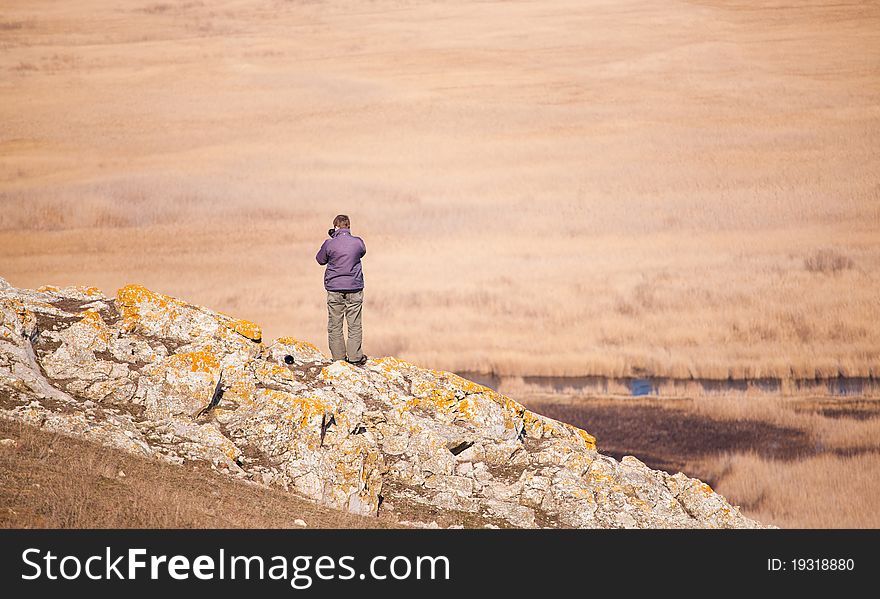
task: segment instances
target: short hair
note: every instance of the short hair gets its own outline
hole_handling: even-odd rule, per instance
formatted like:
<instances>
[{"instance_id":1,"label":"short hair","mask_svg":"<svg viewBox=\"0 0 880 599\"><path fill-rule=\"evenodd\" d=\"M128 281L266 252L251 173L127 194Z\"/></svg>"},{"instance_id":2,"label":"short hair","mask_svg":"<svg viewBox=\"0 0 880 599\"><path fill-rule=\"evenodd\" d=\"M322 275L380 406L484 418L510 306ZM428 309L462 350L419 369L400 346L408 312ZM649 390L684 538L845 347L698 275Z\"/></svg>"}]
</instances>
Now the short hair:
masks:
<instances>
[{"instance_id":1,"label":"short hair","mask_svg":"<svg viewBox=\"0 0 880 599\"><path fill-rule=\"evenodd\" d=\"M346 215L342 214L336 216L333 222L334 227L343 228L350 228L350 218Z\"/></svg>"}]
</instances>

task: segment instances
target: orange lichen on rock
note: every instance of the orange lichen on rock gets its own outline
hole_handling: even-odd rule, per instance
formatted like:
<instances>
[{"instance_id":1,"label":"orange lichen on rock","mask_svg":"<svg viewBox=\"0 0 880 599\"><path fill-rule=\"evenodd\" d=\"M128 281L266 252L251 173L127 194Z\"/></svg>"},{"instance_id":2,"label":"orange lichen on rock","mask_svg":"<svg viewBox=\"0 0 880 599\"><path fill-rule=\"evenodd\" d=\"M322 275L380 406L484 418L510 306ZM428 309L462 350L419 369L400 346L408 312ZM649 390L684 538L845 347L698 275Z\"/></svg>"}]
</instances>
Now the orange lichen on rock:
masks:
<instances>
[{"instance_id":1,"label":"orange lichen on rock","mask_svg":"<svg viewBox=\"0 0 880 599\"><path fill-rule=\"evenodd\" d=\"M171 302L179 302L173 298L152 291L140 285L130 284L118 289L116 297L117 301L126 306L135 306L141 303L152 303L163 307L167 305Z\"/></svg>"},{"instance_id":2,"label":"orange lichen on rock","mask_svg":"<svg viewBox=\"0 0 880 599\"><path fill-rule=\"evenodd\" d=\"M397 358L387 356L374 360L386 373L391 373L392 371L404 369L419 368L412 364Z\"/></svg>"},{"instance_id":3,"label":"orange lichen on rock","mask_svg":"<svg viewBox=\"0 0 880 599\"><path fill-rule=\"evenodd\" d=\"M586 448L596 450L596 439L586 431L565 423L554 421L534 414L517 402L489 388L454 374L440 371L431 371L433 375L439 378L445 378L457 388L470 395L479 394L499 404L509 416L523 418L527 434L531 432L539 437L543 435L545 430L550 434L561 433L561 429L574 434L584 441Z\"/></svg>"},{"instance_id":4,"label":"orange lichen on rock","mask_svg":"<svg viewBox=\"0 0 880 599\"><path fill-rule=\"evenodd\" d=\"M431 374L436 378L445 379L453 386L469 394L483 393L490 396L500 394L489 388L450 372L431 370Z\"/></svg>"},{"instance_id":5,"label":"orange lichen on rock","mask_svg":"<svg viewBox=\"0 0 880 599\"><path fill-rule=\"evenodd\" d=\"M586 448L590 450L596 450L596 438L583 430L568 424L556 421L536 414L523 408L522 417L525 429L527 435L534 438L540 438L548 436L573 434L582 440Z\"/></svg>"},{"instance_id":6,"label":"orange lichen on rock","mask_svg":"<svg viewBox=\"0 0 880 599\"><path fill-rule=\"evenodd\" d=\"M284 420L293 421L295 417L298 417L298 423L301 428L307 426L312 418L333 411L333 406L317 398L308 396L295 396L286 392L269 389L265 389L260 391L274 404L288 411L283 416Z\"/></svg>"},{"instance_id":7,"label":"orange lichen on rock","mask_svg":"<svg viewBox=\"0 0 880 599\"><path fill-rule=\"evenodd\" d=\"M444 380L456 389L468 395L481 395L493 401L498 404L504 409L517 414L523 411L524 407L505 396L492 389L471 381L453 373L443 371L431 370L430 372L433 377L440 380Z\"/></svg>"},{"instance_id":8,"label":"orange lichen on rock","mask_svg":"<svg viewBox=\"0 0 880 599\"><path fill-rule=\"evenodd\" d=\"M42 293L51 292L57 292L61 290L56 286L50 285L44 285L40 287L35 291Z\"/></svg>"},{"instance_id":9,"label":"orange lichen on rock","mask_svg":"<svg viewBox=\"0 0 880 599\"><path fill-rule=\"evenodd\" d=\"M248 339L258 343L262 341L262 331L260 326L248 320L239 319L228 322L224 322L225 326Z\"/></svg>"},{"instance_id":10,"label":"orange lichen on rock","mask_svg":"<svg viewBox=\"0 0 880 599\"><path fill-rule=\"evenodd\" d=\"M27 319L36 317L34 314L23 302L16 300L13 301L13 306L17 314L23 318Z\"/></svg>"},{"instance_id":11,"label":"orange lichen on rock","mask_svg":"<svg viewBox=\"0 0 880 599\"><path fill-rule=\"evenodd\" d=\"M140 318L140 305L146 303L151 304L161 309L167 309L170 304L183 304L178 300L152 291L140 285L130 284L118 289L116 296L117 309L121 312L123 319L123 326L126 331L130 331L135 328Z\"/></svg>"},{"instance_id":12,"label":"orange lichen on rock","mask_svg":"<svg viewBox=\"0 0 880 599\"><path fill-rule=\"evenodd\" d=\"M250 405L253 404L257 386L252 377L244 375L241 371L233 371L233 375L227 379L224 373L224 383L225 389L223 397L226 404L233 402Z\"/></svg>"},{"instance_id":13,"label":"orange lichen on rock","mask_svg":"<svg viewBox=\"0 0 880 599\"><path fill-rule=\"evenodd\" d=\"M82 313L82 318L80 322L92 327L97 331L99 336L102 341L106 342L110 342L110 332L105 322L99 313L95 310L90 309Z\"/></svg>"},{"instance_id":14,"label":"orange lichen on rock","mask_svg":"<svg viewBox=\"0 0 880 599\"><path fill-rule=\"evenodd\" d=\"M458 414L463 417L470 420L474 419L477 413L477 398L467 397L460 401L459 401L455 409Z\"/></svg>"},{"instance_id":15,"label":"orange lichen on rock","mask_svg":"<svg viewBox=\"0 0 880 599\"><path fill-rule=\"evenodd\" d=\"M122 315L124 328L128 331L133 330L141 318L146 318L147 314L142 314L142 310L149 306L148 310L167 311L169 318L173 320L181 314L180 308L187 308L203 314L213 314L216 324L222 324L227 329L252 341L259 343L262 339L262 328L250 321L241 319L236 319L217 313L213 313L199 306L187 303L179 299L152 291L140 285L131 284L123 287L117 291L116 298L117 307ZM187 332L193 337L212 332L213 325L206 330L195 324L187 326Z\"/></svg>"},{"instance_id":16,"label":"orange lichen on rock","mask_svg":"<svg viewBox=\"0 0 880 599\"><path fill-rule=\"evenodd\" d=\"M313 344L309 342L299 340L292 337L283 337L276 339L276 342L285 345L290 345L297 351L304 353L311 353L313 352L320 353L320 350Z\"/></svg>"},{"instance_id":17,"label":"orange lichen on rock","mask_svg":"<svg viewBox=\"0 0 880 599\"><path fill-rule=\"evenodd\" d=\"M443 413L450 412L456 405L457 401L453 391L439 387L422 385L421 388L416 390L414 397L406 402L405 406L408 408L420 406L426 408L438 410Z\"/></svg>"},{"instance_id":18,"label":"orange lichen on rock","mask_svg":"<svg viewBox=\"0 0 880 599\"><path fill-rule=\"evenodd\" d=\"M256 373L257 376L263 378L277 378L285 380L295 381L297 376L289 369L273 363L261 363L257 366Z\"/></svg>"},{"instance_id":19,"label":"orange lichen on rock","mask_svg":"<svg viewBox=\"0 0 880 599\"><path fill-rule=\"evenodd\" d=\"M12 300L12 306L18 318L18 323L16 323L16 328L20 326L29 331L33 329L36 325L36 314L23 303L17 300Z\"/></svg>"},{"instance_id":20,"label":"orange lichen on rock","mask_svg":"<svg viewBox=\"0 0 880 599\"><path fill-rule=\"evenodd\" d=\"M563 424L570 430L580 437L584 442L587 448L591 450L597 450L596 442L596 438L584 430L564 423Z\"/></svg>"},{"instance_id":21,"label":"orange lichen on rock","mask_svg":"<svg viewBox=\"0 0 880 599\"><path fill-rule=\"evenodd\" d=\"M92 286L78 286L74 288L85 295L95 297L103 296L103 292L96 287Z\"/></svg>"},{"instance_id":22,"label":"orange lichen on rock","mask_svg":"<svg viewBox=\"0 0 880 599\"><path fill-rule=\"evenodd\" d=\"M202 351L189 352L172 355L168 362L169 366L181 370L188 370L192 372L203 372L210 373L219 370L220 366L219 362L214 354L208 350L200 350Z\"/></svg>"}]
</instances>

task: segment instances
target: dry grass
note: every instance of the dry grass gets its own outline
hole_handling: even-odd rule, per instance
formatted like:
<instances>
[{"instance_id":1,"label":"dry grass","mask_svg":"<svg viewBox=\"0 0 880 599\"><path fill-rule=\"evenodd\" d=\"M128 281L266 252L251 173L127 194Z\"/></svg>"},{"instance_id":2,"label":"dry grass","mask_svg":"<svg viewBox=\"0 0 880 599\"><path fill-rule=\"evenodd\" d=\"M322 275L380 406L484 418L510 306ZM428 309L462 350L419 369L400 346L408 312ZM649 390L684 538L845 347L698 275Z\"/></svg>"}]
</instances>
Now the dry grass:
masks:
<instances>
[{"instance_id":1,"label":"dry grass","mask_svg":"<svg viewBox=\"0 0 880 599\"><path fill-rule=\"evenodd\" d=\"M743 508L745 513L763 522L794 528L880 528L880 513L877 509L880 477L880 400L868 400L699 397L679 400L575 398L547 395L519 398L532 409L579 426L597 436L599 450L615 456L635 455L651 466L672 472L681 471L709 482L722 495Z\"/></svg>"},{"instance_id":2,"label":"dry grass","mask_svg":"<svg viewBox=\"0 0 880 599\"><path fill-rule=\"evenodd\" d=\"M296 528L294 520L302 518L310 528L371 528L392 526L384 520L360 517L322 507L278 489L269 489L234 480L199 465L177 466L137 457L87 442L47 432L0 418L0 439L13 439L17 444L0 446L0 527L17 528Z\"/></svg>"},{"instance_id":3,"label":"dry grass","mask_svg":"<svg viewBox=\"0 0 880 599\"><path fill-rule=\"evenodd\" d=\"M772 460L753 453L729 454L721 455L704 467L704 477L717 479L716 490L747 508L746 512L753 518L787 528L880 528L877 494L880 490L880 464L879 447L872 452L845 457L832 454L824 454L793 461Z\"/></svg>"},{"instance_id":4,"label":"dry grass","mask_svg":"<svg viewBox=\"0 0 880 599\"><path fill-rule=\"evenodd\" d=\"M322 270L312 260L333 215L344 211L367 242L365 348L369 355L393 354L434 367L516 374L626 374L636 368L671 376L799 376L880 373L880 158L878 152L880 4L807 3L614 1L498 2L360 2L146 2L122 8L108 0L76 3L17 3L5 9L0 34L0 244L0 275L19 286L91 284L110 292L133 281L262 323L268 338L288 334L326 344Z\"/></svg>"},{"instance_id":5,"label":"dry grass","mask_svg":"<svg viewBox=\"0 0 880 599\"><path fill-rule=\"evenodd\" d=\"M811 255L805 258L804 263L806 269L811 272L832 273L837 273L841 271L850 269L854 267L854 261L849 257L833 249L822 249Z\"/></svg>"}]
</instances>

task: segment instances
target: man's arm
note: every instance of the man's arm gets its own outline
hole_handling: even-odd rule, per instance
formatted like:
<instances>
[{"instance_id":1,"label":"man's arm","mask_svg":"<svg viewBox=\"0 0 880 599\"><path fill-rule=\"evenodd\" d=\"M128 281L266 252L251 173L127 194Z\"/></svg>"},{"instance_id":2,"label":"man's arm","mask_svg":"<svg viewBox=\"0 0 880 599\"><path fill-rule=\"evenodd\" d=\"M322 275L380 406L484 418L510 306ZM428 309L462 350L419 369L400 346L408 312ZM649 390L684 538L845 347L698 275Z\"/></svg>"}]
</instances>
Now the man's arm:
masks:
<instances>
[{"instance_id":1,"label":"man's arm","mask_svg":"<svg viewBox=\"0 0 880 599\"><path fill-rule=\"evenodd\" d=\"M362 250L361 257L365 256L366 252L366 247L364 242L362 238L361 240Z\"/></svg>"},{"instance_id":2,"label":"man's arm","mask_svg":"<svg viewBox=\"0 0 880 599\"><path fill-rule=\"evenodd\" d=\"M329 240L325 240L315 257L318 264L322 265L326 265L329 259L329 256L327 250L327 244Z\"/></svg>"}]
</instances>

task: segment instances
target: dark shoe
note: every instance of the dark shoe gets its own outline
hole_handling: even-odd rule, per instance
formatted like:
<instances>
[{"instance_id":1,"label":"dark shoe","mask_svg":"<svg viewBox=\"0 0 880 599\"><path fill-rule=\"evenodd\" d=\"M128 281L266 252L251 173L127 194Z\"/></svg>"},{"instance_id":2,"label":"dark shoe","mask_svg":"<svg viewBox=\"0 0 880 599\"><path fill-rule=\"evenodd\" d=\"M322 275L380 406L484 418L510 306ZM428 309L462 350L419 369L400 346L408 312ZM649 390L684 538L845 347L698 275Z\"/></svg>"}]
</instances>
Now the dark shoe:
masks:
<instances>
[{"instance_id":1,"label":"dark shoe","mask_svg":"<svg viewBox=\"0 0 880 599\"><path fill-rule=\"evenodd\" d=\"M353 362L346 359L346 361L355 366L363 366L367 363L368 359L367 355L363 355L361 359Z\"/></svg>"}]
</instances>

